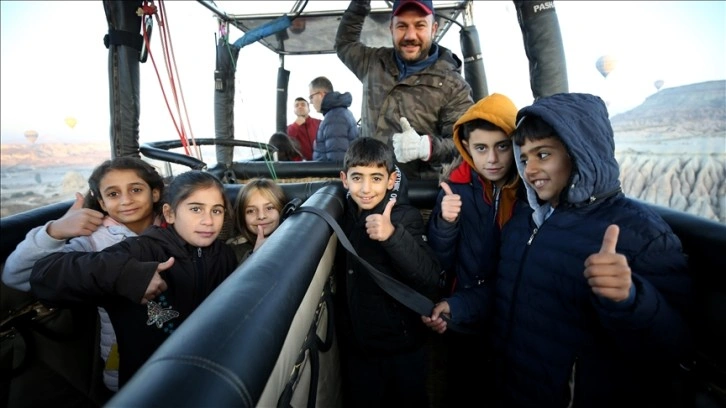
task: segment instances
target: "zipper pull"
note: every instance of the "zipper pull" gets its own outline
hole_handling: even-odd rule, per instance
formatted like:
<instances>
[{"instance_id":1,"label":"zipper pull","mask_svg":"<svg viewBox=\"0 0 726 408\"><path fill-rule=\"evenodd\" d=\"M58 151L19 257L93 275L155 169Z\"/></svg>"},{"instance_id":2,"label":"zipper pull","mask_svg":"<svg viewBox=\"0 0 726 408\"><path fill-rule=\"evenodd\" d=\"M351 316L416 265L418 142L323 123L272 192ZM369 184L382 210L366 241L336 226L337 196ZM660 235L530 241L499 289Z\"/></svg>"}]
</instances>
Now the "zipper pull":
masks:
<instances>
[{"instance_id":1,"label":"zipper pull","mask_svg":"<svg viewBox=\"0 0 726 408\"><path fill-rule=\"evenodd\" d=\"M534 229L531 236L530 237L527 242L527 245L530 245L532 242L534 238L538 231L538 228L534 228Z\"/></svg>"},{"instance_id":2,"label":"zipper pull","mask_svg":"<svg viewBox=\"0 0 726 408\"><path fill-rule=\"evenodd\" d=\"M198 257L201 258L202 256L202 249L200 248L198 248Z\"/></svg>"}]
</instances>

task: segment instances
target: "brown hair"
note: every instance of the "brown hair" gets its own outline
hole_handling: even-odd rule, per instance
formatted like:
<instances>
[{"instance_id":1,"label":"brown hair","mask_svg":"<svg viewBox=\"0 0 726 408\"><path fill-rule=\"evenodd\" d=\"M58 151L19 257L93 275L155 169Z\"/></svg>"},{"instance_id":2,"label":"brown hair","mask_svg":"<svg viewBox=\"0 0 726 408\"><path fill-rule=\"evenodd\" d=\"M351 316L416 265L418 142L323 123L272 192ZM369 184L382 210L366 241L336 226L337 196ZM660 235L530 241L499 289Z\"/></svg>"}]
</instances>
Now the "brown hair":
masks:
<instances>
[{"instance_id":1,"label":"brown hair","mask_svg":"<svg viewBox=\"0 0 726 408\"><path fill-rule=\"evenodd\" d=\"M286 195L280 186L273 180L266 178L255 178L248 181L238 194L234 204L235 212L235 225L237 232L250 242L254 243L257 237L249 231L246 225L244 211L248 204L252 193L257 191L272 202L276 209L282 214L282 210L287 201Z\"/></svg>"}]
</instances>

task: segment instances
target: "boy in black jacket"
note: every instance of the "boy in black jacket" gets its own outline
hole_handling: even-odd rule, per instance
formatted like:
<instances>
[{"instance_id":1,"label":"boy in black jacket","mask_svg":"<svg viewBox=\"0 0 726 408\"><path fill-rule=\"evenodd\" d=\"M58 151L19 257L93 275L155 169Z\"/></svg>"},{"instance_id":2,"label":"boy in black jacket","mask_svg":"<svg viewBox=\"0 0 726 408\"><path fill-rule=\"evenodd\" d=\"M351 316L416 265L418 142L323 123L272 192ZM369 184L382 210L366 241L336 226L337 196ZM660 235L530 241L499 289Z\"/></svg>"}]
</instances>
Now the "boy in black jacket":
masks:
<instances>
[{"instance_id":1,"label":"boy in black jacket","mask_svg":"<svg viewBox=\"0 0 726 408\"><path fill-rule=\"evenodd\" d=\"M339 334L343 374L345 406L370 406L424 407L428 405L426 390L426 376L427 359L425 341L428 334L418 315L394 299L375 283L364 266L340 247L336 271ZM359 138L352 142L346 154L341 179L348 192L345 214L341 223L346 235L359 255L380 271L408 285L418 292L431 297L436 297L440 268L438 261L426 242L426 230L420 211L408 203L407 196L401 192L401 178L394 165L393 152L390 146L373 138Z\"/></svg>"}]
</instances>

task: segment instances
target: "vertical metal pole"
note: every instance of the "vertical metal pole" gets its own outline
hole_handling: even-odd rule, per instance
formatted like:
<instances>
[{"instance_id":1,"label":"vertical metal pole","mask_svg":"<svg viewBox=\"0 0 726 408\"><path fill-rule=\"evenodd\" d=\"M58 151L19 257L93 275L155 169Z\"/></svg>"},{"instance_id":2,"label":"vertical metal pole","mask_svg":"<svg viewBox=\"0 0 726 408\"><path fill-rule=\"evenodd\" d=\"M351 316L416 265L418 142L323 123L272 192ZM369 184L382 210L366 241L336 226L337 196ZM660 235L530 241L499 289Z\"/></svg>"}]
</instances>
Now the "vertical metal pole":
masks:
<instances>
[{"instance_id":1,"label":"vertical metal pole","mask_svg":"<svg viewBox=\"0 0 726 408\"><path fill-rule=\"evenodd\" d=\"M279 54L280 66L278 70L276 94L277 98L276 103L276 130L280 132L286 132L287 126L287 111L288 89L290 72L284 68L284 54Z\"/></svg>"},{"instance_id":2,"label":"vertical metal pole","mask_svg":"<svg viewBox=\"0 0 726 408\"><path fill-rule=\"evenodd\" d=\"M472 96L475 102L488 95L488 89L486 77L479 39L478 31L474 25L473 12L473 1L467 1L463 13L464 26L460 33L460 41L464 63L464 77L472 89Z\"/></svg>"}]
</instances>

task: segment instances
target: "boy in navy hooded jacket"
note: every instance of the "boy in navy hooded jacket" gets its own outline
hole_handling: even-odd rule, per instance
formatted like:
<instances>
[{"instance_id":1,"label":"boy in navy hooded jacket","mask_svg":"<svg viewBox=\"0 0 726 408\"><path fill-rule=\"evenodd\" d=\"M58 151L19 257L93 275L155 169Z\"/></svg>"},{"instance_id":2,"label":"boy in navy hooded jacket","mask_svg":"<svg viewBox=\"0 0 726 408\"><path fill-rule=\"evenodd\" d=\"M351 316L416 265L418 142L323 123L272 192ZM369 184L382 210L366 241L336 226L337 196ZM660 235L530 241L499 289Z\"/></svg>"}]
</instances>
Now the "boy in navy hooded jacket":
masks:
<instances>
[{"instance_id":1,"label":"boy in navy hooded jacket","mask_svg":"<svg viewBox=\"0 0 726 408\"><path fill-rule=\"evenodd\" d=\"M518 126L513 135L515 155L520 176L526 183L527 197L532 211L517 211L502 232L502 244L494 300L481 298L489 306L493 324L492 337L496 358L499 405L509 407L654 407L673 406L675 399L669 392L680 361L689 350L690 338L686 317L691 298L691 282L680 241L664 220L647 206L625 197L619 183L619 167L614 154L614 137L605 104L599 97L587 94L567 93L542 98L517 113ZM440 315L447 312L455 322L460 312L443 301L425 321L432 329L442 332L447 326Z\"/></svg>"}]
</instances>

